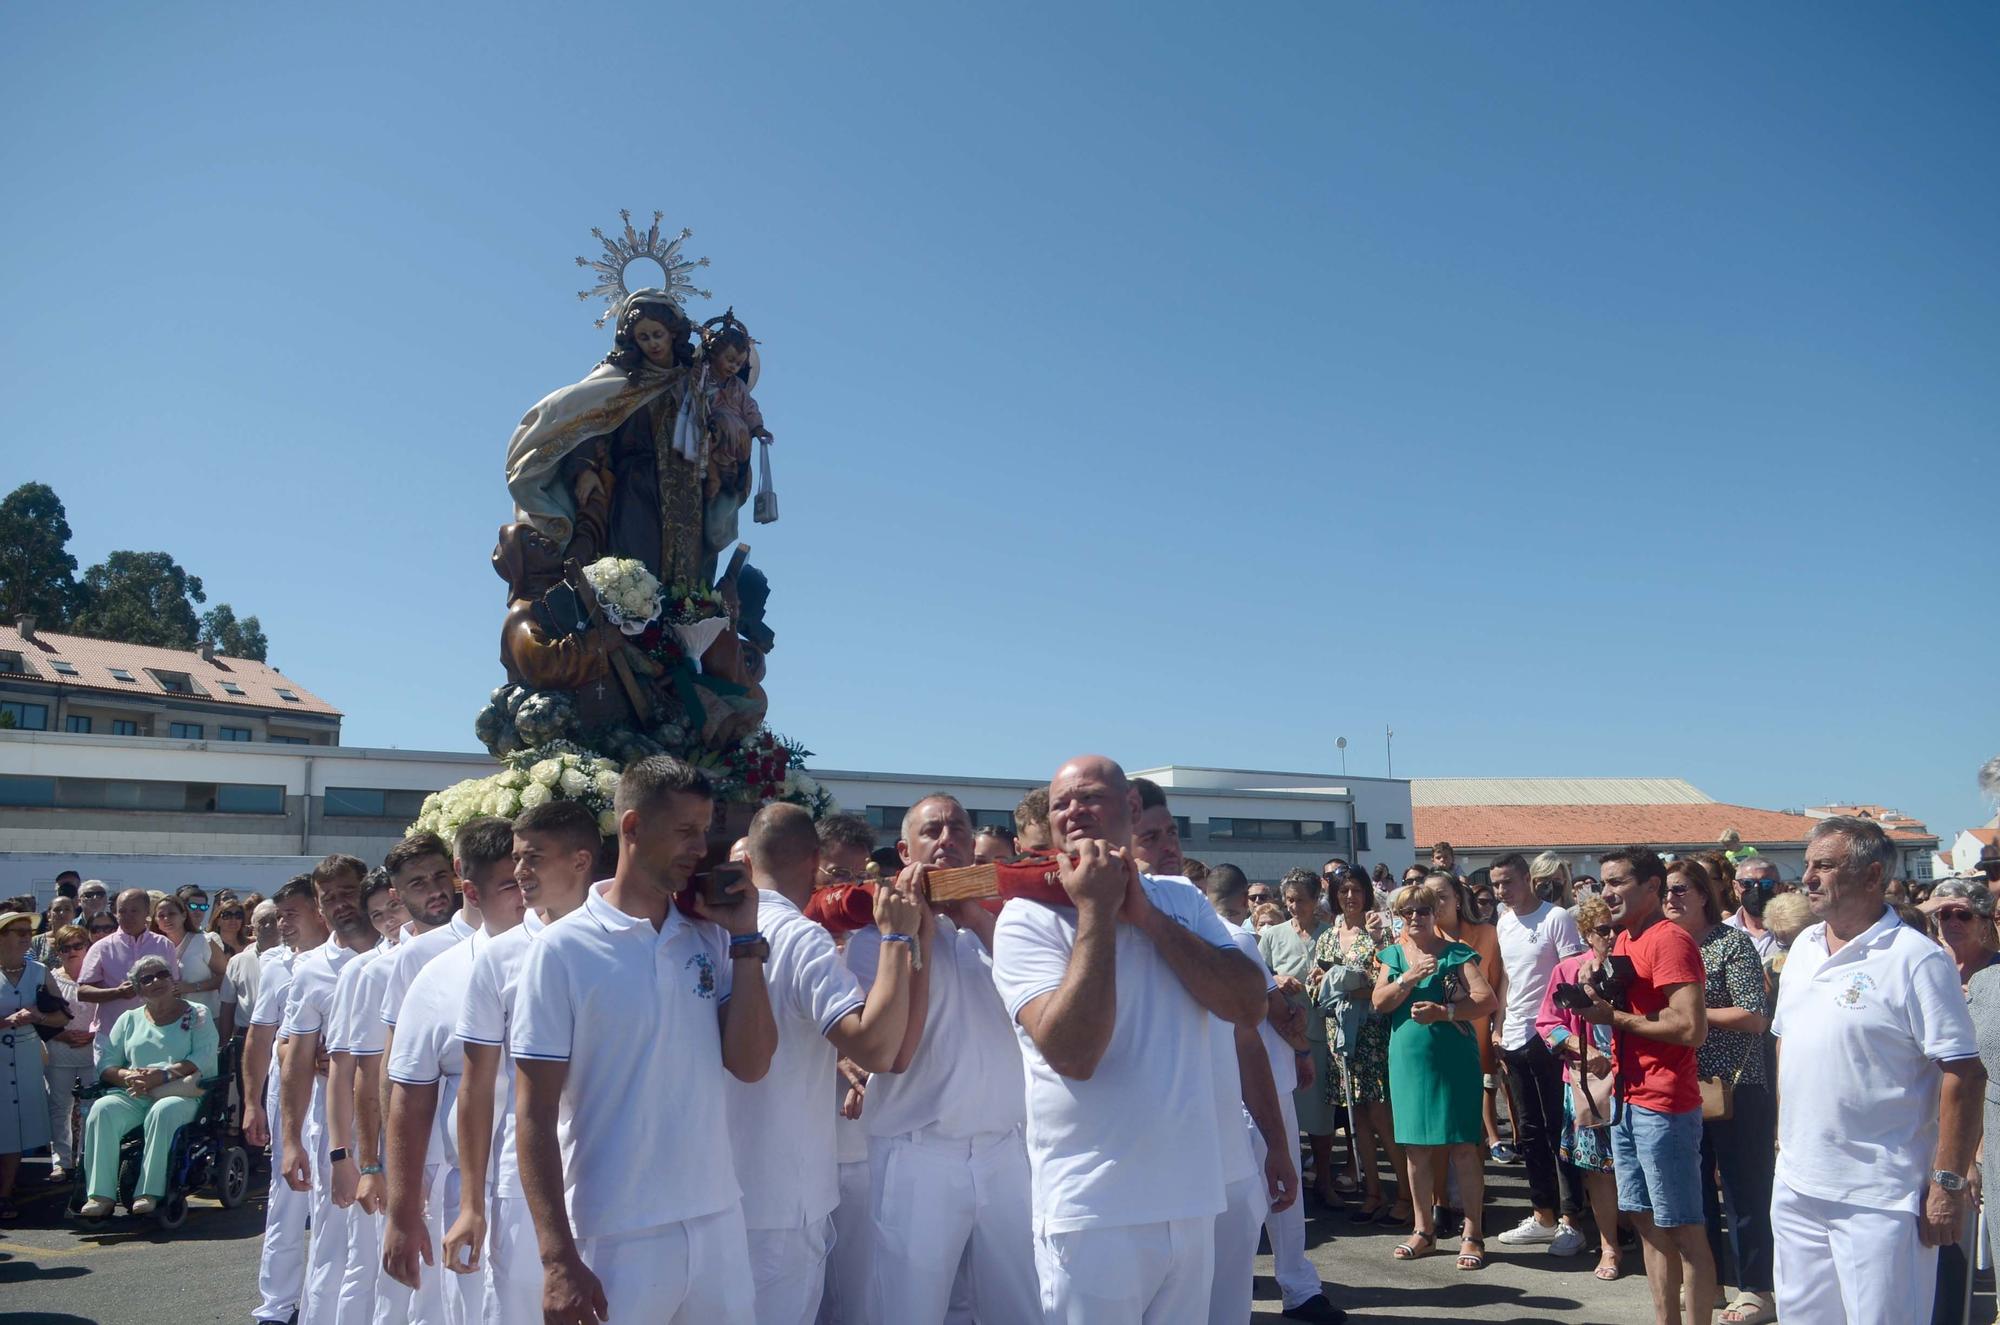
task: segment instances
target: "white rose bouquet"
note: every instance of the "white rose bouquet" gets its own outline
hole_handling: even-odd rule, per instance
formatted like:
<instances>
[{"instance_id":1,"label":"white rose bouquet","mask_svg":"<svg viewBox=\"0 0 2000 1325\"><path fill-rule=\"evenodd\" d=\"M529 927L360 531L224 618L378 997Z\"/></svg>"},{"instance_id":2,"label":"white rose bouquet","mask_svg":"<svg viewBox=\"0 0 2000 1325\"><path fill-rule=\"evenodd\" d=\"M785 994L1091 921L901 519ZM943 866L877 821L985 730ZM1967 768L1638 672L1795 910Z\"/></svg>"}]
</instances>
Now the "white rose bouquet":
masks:
<instances>
[{"instance_id":1,"label":"white rose bouquet","mask_svg":"<svg viewBox=\"0 0 2000 1325\"><path fill-rule=\"evenodd\" d=\"M612 806L620 772L618 764L566 741L552 743L511 756L502 770L486 777L466 780L428 796L409 831L433 831L451 843L464 823L486 814L511 818L528 809L559 799L572 800L584 805L598 820L601 830L609 835L617 830Z\"/></svg>"},{"instance_id":2,"label":"white rose bouquet","mask_svg":"<svg viewBox=\"0 0 2000 1325\"><path fill-rule=\"evenodd\" d=\"M662 609L662 587L660 581L638 560L626 558L602 558L585 567L582 573L596 595L607 619L628 636L640 635L660 614Z\"/></svg>"}]
</instances>

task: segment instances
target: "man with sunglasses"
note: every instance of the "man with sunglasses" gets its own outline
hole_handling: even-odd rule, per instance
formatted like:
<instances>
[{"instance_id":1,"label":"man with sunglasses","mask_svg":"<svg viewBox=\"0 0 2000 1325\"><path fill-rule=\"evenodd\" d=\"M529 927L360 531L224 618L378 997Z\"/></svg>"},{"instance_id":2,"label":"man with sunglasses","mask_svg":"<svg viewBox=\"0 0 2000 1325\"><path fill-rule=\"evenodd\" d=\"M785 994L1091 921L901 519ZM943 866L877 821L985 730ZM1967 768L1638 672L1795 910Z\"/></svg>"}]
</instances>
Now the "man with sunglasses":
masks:
<instances>
[{"instance_id":1,"label":"man with sunglasses","mask_svg":"<svg viewBox=\"0 0 2000 1325\"><path fill-rule=\"evenodd\" d=\"M1750 856L1737 864L1735 879L1739 893L1740 903L1738 910L1725 918L1725 923L1746 933L1751 939L1760 959L1767 962L1778 949L1778 939L1763 926L1762 919L1765 907L1772 897L1784 889L1779 869L1771 860L1758 856Z\"/></svg>"},{"instance_id":2,"label":"man with sunglasses","mask_svg":"<svg viewBox=\"0 0 2000 1325\"><path fill-rule=\"evenodd\" d=\"M101 881L93 879L81 883L77 888L76 896L80 911L79 922L88 927L91 920L107 912L109 897L107 885Z\"/></svg>"}]
</instances>

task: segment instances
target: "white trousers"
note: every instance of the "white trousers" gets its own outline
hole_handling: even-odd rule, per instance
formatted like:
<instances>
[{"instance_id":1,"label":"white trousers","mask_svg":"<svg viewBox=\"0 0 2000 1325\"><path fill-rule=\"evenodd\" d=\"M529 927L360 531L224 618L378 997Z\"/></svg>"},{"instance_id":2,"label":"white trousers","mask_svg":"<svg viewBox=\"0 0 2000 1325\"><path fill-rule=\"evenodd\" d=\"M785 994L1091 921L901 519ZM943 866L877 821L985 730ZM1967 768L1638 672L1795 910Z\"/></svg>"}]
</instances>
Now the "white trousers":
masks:
<instances>
[{"instance_id":1,"label":"white trousers","mask_svg":"<svg viewBox=\"0 0 2000 1325\"><path fill-rule=\"evenodd\" d=\"M833 1232L831 1215L798 1228L749 1230L747 1237L754 1290L754 1314L757 1325L812 1325L818 1314L825 1283L828 1252Z\"/></svg>"},{"instance_id":2,"label":"white trousers","mask_svg":"<svg viewBox=\"0 0 2000 1325\"><path fill-rule=\"evenodd\" d=\"M299 1314L299 1325L336 1325L339 1296L347 1263L350 1217L358 1207L339 1208L331 1200L329 1150L323 1107L322 1083L314 1081L315 1116L307 1120L302 1130L302 1141L307 1153L311 1175L311 1234L307 1257L304 1295Z\"/></svg>"},{"instance_id":3,"label":"white trousers","mask_svg":"<svg viewBox=\"0 0 2000 1325\"><path fill-rule=\"evenodd\" d=\"M609 1319L618 1322L652 1322L658 1325L751 1325L754 1319L751 1269L741 1207L739 1202L716 1214L622 1234L577 1240L581 1258L599 1280L609 1308Z\"/></svg>"},{"instance_id":4,"label":"white trousers","mask_svg":"<svg viewBox=\"0 0 2000 1325\"><path fill-rule=\"evenodd\" d=\"M444 1234L457 1214L457 1170L438 1165L426 1165L424 1220L435 1264L425 1265L419 1260L419 1287L413 1290L381 1272L380 1229L375 1264L379 1275L374 1325L455 1325L466 1318L459 1311L468 1294L476 1321L483 1298L480 1276L460 1276L445 1268L441 1261Z\"/></svg>"},{"instance_id":5,"label":"white trousers","mask_svg":"<svg viewBox=\"0 0 2000 1325\"><path fill-rule=\"evenodd\" d=\"M1289 1311L1325 1291L1318 1272L1306 1255L1304 1202L1302 1193L1285 1211L1267 1214L1264 1224L1272 1245L1275 1280L1279 1288L1283 1308ZM1280 1091L1279 1096L1283 1133L1294 1147L1299 1134L1295 1105L1290 1092ZM1261 1134L1253 1132L1256 1158L1261 1173L1267 1150Z\"/></svg>"},{"instance_id":6,"label":"white trousers","mask_svg":"<svg viewBox=\"0 0 2000 1325\"><path fill-rule=\"evenodd\" d=\"M543 1325L542 1298L543 1279L536 1236L525 1197L496 1195L489 1200L487 1256L483 1287L483 1310L477 1318L489 1325Z\"/></svg>"},{"instance_id":7,"label":"white trousers","mask_svg":"<svg viewBox=\"0 0 2000 1325\"><path fill-rule=\"evenodd\" d=\"M994 1325L1033 1320L1038 1313L1027 1156L1019 1130L948 1140L925 1132L870 1140L871 1210L874 1239L865 1320L903 1325L936 1325L945 1319L961 1260L969 1254L969 1282L977 1319Z\"/></svg>"},{"instance_id":8,"label":"white trousers","mask_svg":"<svg viewBox=\"0 0 2000 1325\"><path fill-rule=\"evenodd\" d=\"M840 1203L833 1215L833 1244L826 1261L825 1282L817 1325L866 1325L865 1300L869 1271L872 1234L870 1203L870 1166L866 1160L839 1164Z\"/></svg>"},{"instance_id":9,"label":"white trousers","mask_svg":"<svg viewBox=\"0 0 2000 1325\"><path fill-rule=\"evenodd\" d=\"M1214 1255L1207 1318L1211 1325L1248 1325L1252 1309L1255 1261L1259 1235L1268 1207L1268 1192L1261 1174L1229 1184L1225 1189L1226 1209L1213 1220Z\"/></svg>"},{"instance_id":10,"label":"white trousers","mask_svg":"<svg viewBox=\"0 0 2000 1325\"><path fill-rule=\"evenodd\" d=\"M378 1284L387 1289L401 1288L381 1272L381 1248L385 1219L383 1215L366 1213L357 1203L346 1210L347 1246L342 1276L334 1311L335 1325L370 1325L376 1318Z\"/></svg>"},{"instance_id":11,"label":"white trousers","mask_svg":"<svg viewBox=\"0 0 2000 1325\"><path fill-rule=\"evenodd\" d=\"M1937 1249L1921 1246L1915 1213L1890 1212L1801 1195L1780 1179L1774 1183L1771 1209L1777 1306L1781 1320L1806 1325L1930 1325L1935 1290Z\"/></svg>"},{"instance_id":12,"label":"white trousers","mask_svg":"<svg viewBox=\"0 0 2000 1325\"><path fill-rule=\"evenodd\" d=\"M307 1225L312 1203L311 1194L294 1191L283 1179L280 1159L272 1165L267 1202L266 1229L258 1267L259 1305L252 1319L286 1321L301 1306L306 1270ZM266 1114L274 1137L282 1135L277 1074L274 1070L268 1080Z\"/></svg>"},{"instance_id":13,"label":"white trousers","mask_svg":"<svg viewBox=\"0 0 2000 1325\"><path fill-rule=\"evenodd\" d=\"M455 1166L435 1165L426 1205L426 1221L436 1265L422 1270L426 1280L435 1275L439 1290L438 1296L443 1325L480 1325L483 1306L483 1274L461 1274L450 1269L443 1260L444 1238L460 1212L460 1172Z\"/></svg>"},{"instance_id":14,"label":"white trousers","mask_svg":"<svg viewBox=\"0 0 2000 1325\"><path fill-rule=\"evenodd\" d=\"M52 1039L46 1045L48 1059L45 1070L51 1136L55 1163L66 1169L75 1166L75 1096L78 1089L97 1082L97 1075L93 1068L93 1052L91 1046L73 1046Z\"/></svg>"},{"instance_id":15,"label":"white trousers","mask_svg":"<svg viewBox=\"0 0 2000 1325\"><path fill-rule=\"evenodd\" d=\"M1206 1321L1213 1270L1213 1216L1145 1224L1094 1228L1063 1232L1036 1231L1035 1247L1045 1325L1201 1325Z\"/></svg>"}]
</instances>

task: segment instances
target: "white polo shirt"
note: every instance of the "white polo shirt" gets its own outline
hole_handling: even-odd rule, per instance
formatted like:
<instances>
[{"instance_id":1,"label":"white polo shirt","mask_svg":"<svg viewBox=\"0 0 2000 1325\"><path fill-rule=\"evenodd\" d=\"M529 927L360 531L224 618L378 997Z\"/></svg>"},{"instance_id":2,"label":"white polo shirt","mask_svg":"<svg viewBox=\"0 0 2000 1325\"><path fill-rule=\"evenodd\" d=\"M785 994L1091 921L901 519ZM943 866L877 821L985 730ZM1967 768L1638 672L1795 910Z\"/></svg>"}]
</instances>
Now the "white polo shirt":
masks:
<instances>
[{"instance_id":1,"label":"white polo shirt","mask_svg":"<svg viewBox=\"0 0 2000 1325\"><path fill-rule=\"evenodd\" d=\"M279 1072L278 1049L283 1036L282 1025L295 964L300 954L280 943L262 954L259 962L257 999L251 1013L250 1025L273 1027L277 1032L273 1037L266 1083L276 1082Z\"/></svg>"},{"instance_id":2,"label":"white polo shirt","mask_svg":"<svg viewBox=\"0 0 2000 1325\"><path fill-rule=\"evenodd\" d=\"M870 1078L862 1120L872 1137L893 1137L926 1129L943 1138L960 1139L1017 1128L1025 1122L1024 1081L1020 1051L993 979L992 957L975 935L938 916L930 949L921 954L929 972L927 1014L921 1038L908 1069L901 1074L879 1073ZM880 933L872 926L850 933L843 957L864 990L872 987L879 964Z\"/></svg>"},{"instance_id":3,"label":"white polo shirt","mask_svg":"<svg viewBox=\"0 0 2000 1325\"><path fill-rule=\"evenodd\" d=\"M453 914L449 923L397 944L394 959L387 969L387 981L382 991L381 1019L390 1028L396 1027L399 1010L411 984L422 969L438 956L474 932L461 911Z\"/></svg>"},{"instance_id":4,"label":"white polo shirt","mask_svg":"<svg viewBox=\"0 0 2000 1325\"><path fill-rule=\"evenodd\" d=\"M1266 1016L1258 1022L1259 1036L1272 1072L1274 1084L1281 1098L1289 1096L1295 1088L1296 1076L1295 1053L1291 1046L1279 1035ZM1275 976L1265 965L1256 934L1249 929L1225 920L1224 924L1241 952L1266 972L1266 997L1277 988ZM1248 1117L1247 1104L1244 1111Z\"/></svg>"},{"instance_id":5,"label":"white polo shirt","mask_svg":"<svg viewBox=\"0 0 2000 1325\"><path fill-rule=\"evenodd\" d=\"M1955 965L1943 948L1903 923L1891 908L1872 927L1829 956L1823 921L1803 931L1789 950L1771 1030L1781 1038L1778 1179L1803 1195L1842 1203L1916 1213L1936 1153L1942 1062L1978 1058L1978 1045Z\"/></svg>"},{"instance_id":6,"label":"white polo shirt","mask_svg":"<svg viewBox=\"0 0 2000 1325\"><path fill-rule=\"evenodd\" d=\"M380 1015L384 993L394 967L394 958L411 940L405 936L395 946L382 948L378 958L365 964L354 978L354 985L348 996L344 1051L359 1056L380 1056L387 1046L389 1028Z\"/></svg>"},{"instance_id":7,"label":"white polo shirt","mask_svg":"<svg viewBox=\"0 0 2000 1325\"><path fill-rule=\"evenodd\" d=\"M494 1095L495 1141L488 1173L498 1197L522 1197L516 1148L516 1120L514 1106L515 1072L508 1041L518 978L530 945L545 926L535 911L528 910L521 924L481 945L474 958L462 1008L455 1029L460 1041L498 1047L502 1054L497 1068Z\"/></svg>"},{"instance_id":8,"label":"white polo shirt","mask_svg":"<svg viewBox=\"0 0 2000 1325\"><path fill-rule=\"evenodd\" d=\"M281 1030L287 1036L314 1034L324 1037L329 1025L339 975L359 954L333 939L303 955L294 967ZM315 1091L320 1090L321 1080L315 1076Z\"/></svg>"},{"instance_id":9,"label":"white polo shirt","mask_svg":"<svg viewBox=\"0 0 2000 1325\"><path fill-rule=\"evenodd\" d=\"M402 1004L387 1068L390 1081L416 1086L435 1084L439 1087L425 1161L457 1169L459 1162L455 1113L459 1082L464 1070L463 1042L456 1033L456 1025L469 984L477 952L491 942L482 929L449 948L421 970L412 982Z\"/></svg>"},{"instance_id":10,"label":"white polo shirt","mask_svg":"<svg viewBox=\"0 0 2000 1325\"><path fill-rule=\"evenodd\" d=\"M363 998L359 1004L360 1014L358 1018L356 993L363 973L380 964L386 955L395 949L384 941L349 961L338 977L323 1037L327 1053L353 1053L358 1020L364 1023L380 1021L375 1014L380 998L372 1003Z\"/></svg>"},{"instance_id":11,"label":"white polo shirt","mask_svg":"<svg viewBox=\"0 0 2000 1325\"><path fill-rule=\"evenodd\" d=\"M836 1073L837 1053L825 1034L844 1017L864 1007L865 995L824 927L805 918L795 904L775 891L759 890L758 925L772 947L765 974L778 1031L778 1044L766 1076L756 1083L725 1080L729 1127L747 1229L796 1229L830 1216L839 1203L834 1117L823 1106L826 1078Z\"/></svg>"},{"instance_id":12,"label":"white polo shirt","mask_svg":"<svg viewBox=\"0 0 2000 1325\"><path fill-rule=\"evenodd\" d=\"M620 911L605 898L608 882L593 884L582 907L547 927L530 947L518 981L510 1043L515 1058L568 1062L560 1126L568 1208L577 1238L603 1237L684 1221L726 1209L740 1198L729 1145L718 1011L731 992L726 932L712 923L690 921L672 906L659 932L646 919Z\"/></svg>"},{"instance_id":13,"label":"white polo shirt","mask_svg":"<svg viewBox=\"0 0 2000 1325\"><path fill-rule=\"evenodd\" d=\"M1501 906L1496 924L1498 944L1507 984L1507 1000L1499 1036L1499 1047L1510 1052L1525 1047L1534 1036L1534 1024L1557 963L1584 950L1585 945L1570 911L1541 900L1533 910L1522 916L1507 907Z\"/></svg>"},{"instance_id":14,"label":"white polo shirt","mask_svg":"<svg viewBox=\"0 0 2000 1325\"><path fill-rule=\"evenodd\" d=\"M1036 1228L1047 1233L1215 1216L1225 1208L1221 1148L1192 1141L1218 1132L1211 1014L1188 993L1153 945L1131 926L1120 923L1115 942L1117 999L1114 1029L1106 1051L1089 1080L1070 1080L1050 1067L1028 1033L1015 1022L1028 1077L1026 1136ZM1015 898L1004 906L995 933L995 979L1011 1019L1031 1000L1060 987L1074 946L1077 912ZM1157 908L1216 947L1236 953L1236 944L1199 890L1183 879L1141 876L1141 884Z\"/></svg>"}]
</instances>

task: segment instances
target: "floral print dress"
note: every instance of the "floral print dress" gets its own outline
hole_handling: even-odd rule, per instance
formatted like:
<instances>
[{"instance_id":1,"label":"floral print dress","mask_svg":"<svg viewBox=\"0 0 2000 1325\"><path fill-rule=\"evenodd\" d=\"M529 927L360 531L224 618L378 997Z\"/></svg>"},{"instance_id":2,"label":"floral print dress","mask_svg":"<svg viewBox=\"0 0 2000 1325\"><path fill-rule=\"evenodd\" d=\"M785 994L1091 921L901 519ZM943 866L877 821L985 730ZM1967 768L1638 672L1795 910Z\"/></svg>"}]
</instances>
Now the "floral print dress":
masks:
<instances>
[{"instance_id":1,"label":"floral print dress","mask_svg":"<svg viewBox=\"0 0 2000 1325\"><path fill-rule=\"evenodd\" d=\"M1325 1084L1326 1101L1336 1109L1358 1103L1383 1102L1389 1100L1388 1073L1390 1019L1369 1009L1360 1017L1353 1044L1341 1043L1339 1012L1330 1013L1326 1019L1326 1038L1338 1047L1334 1057L1337 1069ZM1355 930L1338 925L1328 927L1318 938L1314 960L1366 971L1367 985L1339 998L1369 1006L1378 970L1378 945L1365 929Z\"/></svg>"}]
</instances>

